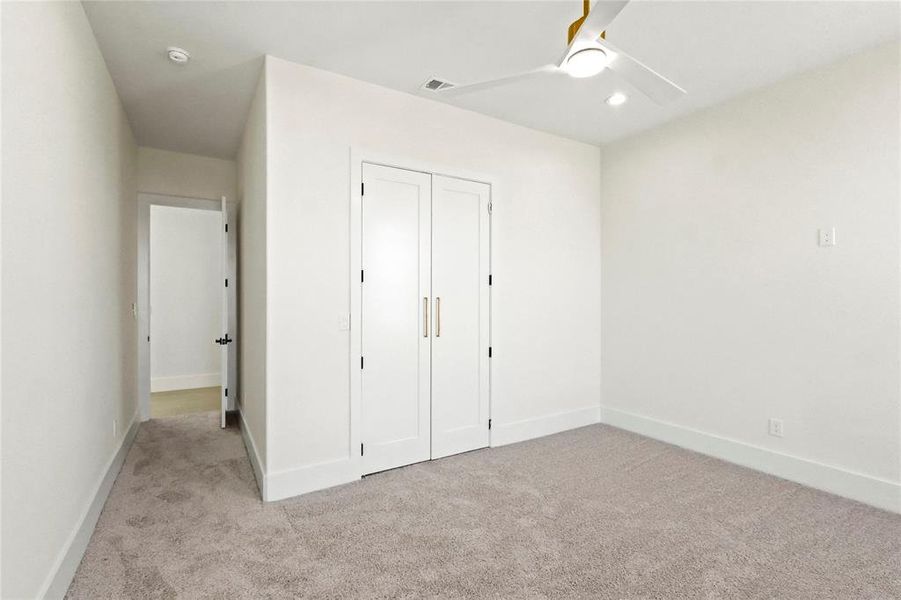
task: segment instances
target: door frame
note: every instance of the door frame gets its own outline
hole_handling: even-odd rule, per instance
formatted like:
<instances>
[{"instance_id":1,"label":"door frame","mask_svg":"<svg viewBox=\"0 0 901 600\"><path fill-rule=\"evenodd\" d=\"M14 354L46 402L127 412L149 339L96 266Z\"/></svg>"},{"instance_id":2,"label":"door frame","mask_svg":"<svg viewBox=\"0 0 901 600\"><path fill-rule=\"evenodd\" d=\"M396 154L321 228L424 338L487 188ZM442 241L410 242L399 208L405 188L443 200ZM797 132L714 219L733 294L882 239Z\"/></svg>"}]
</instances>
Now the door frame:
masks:
<instances>
[{"instance_id":1,"label":"door frame","mask_svg":"<svg viewBox=\"0 0 901 600\"><path fill-rule=\"evenodd\" d=\"M138 221L137 276L137 302L134 308L134 316L138 322L137 353L138 361L137 368L138 410L141 422L150 420L150 381L151 377L150 362L151 343L150 332L150 206L165 206L221 212L221 199L176 196L143 192L138 192L137 197L138 206L137 217ZM231 290L229 318L235 326L235 332L232 337L237 338L237 319L236 294ZM236 242L230 231L229 246L229 270L234 278ZM232 373L236 371L237 340L235 346L229 353L229 387L232 387ZM229 410L234 410L238 387L235 379L234 384L235 393L229 395L228 406ZM236 213L234 202L226 199L230 216ZM234 291L238 286L230 286Z\"/></svg>"},{"instance_id":2,"label":"door frame","mask_svg":"<svg viewBox=\"0 0 901 600\"><path fill-rule=\"evenodd\" d=\"M351 147L349 159L350 175L350 265L349 275L350 305L349 324L350 341L348 358L350 397L350 416L348 457L358 475L363 476L363 463L360 451L362 440L361 405L362 395L362 374L360 366L360 358L362 354L362 331L360 325L362 318L362 292L360 277L362 266L362 168L365 163L434 175L438 175L481 183L489 186L489 204L492 208L489 217L489 272L493 275L493 232L494 204L497 188L492 175L363 147ZM493 345L493 334L492 330L493 312L492 288L489 288L489 322L488 326L489 346ZM489 420L492 414L492 368L489 360L488 394ZM489 430L489 448L491 444L493 431Z\"/></svg>"}]
</instances>

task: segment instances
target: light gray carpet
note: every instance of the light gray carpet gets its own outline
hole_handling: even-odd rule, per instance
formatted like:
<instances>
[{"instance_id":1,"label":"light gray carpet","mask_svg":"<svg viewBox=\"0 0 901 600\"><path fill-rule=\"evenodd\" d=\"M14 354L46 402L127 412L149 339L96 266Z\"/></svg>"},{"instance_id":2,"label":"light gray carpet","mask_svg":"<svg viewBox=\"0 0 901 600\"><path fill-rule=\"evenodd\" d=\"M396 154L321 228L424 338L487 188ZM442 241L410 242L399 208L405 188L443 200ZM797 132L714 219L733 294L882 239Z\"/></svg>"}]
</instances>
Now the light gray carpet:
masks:
<instances>
[{"instance_id":1,"label":"light gray carpet","mask_svg":"<svg viewBox=\"0 0 901 600\"><path fill-rule=\"evenodd\" d=\"M605 426L593 426L507 447L480 451L375 475L355 483L279 503L261 504L238 429L218 430L215 413L157 420L143 425L113 490L67 597L72 598L457 598L806 599L901 598L901 517Z\"/></svg>"}]
</instances>

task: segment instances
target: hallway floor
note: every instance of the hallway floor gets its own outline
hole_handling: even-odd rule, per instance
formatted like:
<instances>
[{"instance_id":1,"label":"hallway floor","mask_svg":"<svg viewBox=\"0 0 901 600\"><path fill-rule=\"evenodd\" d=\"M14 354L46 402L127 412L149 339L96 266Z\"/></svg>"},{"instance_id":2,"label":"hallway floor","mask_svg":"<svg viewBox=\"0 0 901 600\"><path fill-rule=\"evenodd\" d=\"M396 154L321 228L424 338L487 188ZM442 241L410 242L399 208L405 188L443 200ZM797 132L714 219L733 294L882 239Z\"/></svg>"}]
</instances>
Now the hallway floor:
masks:
<instances>
[{"instance_id":1,"label":"hallway floor","mask_svg":"<svg viewBox=\"0 0 901 600\"><path fill-rule=\"evenodd\" d=\"M169 417L220 410L220 400L221 386L157 392L151 393L151 418Z\"/></svg>"},{"instance_id":2,"label":"hallway floor","mask_svg":"<svg viewBox=\"0 0 901 600\"><path fill-rule=\"evenodd\" d=\"M470 453L374 475L359 482L276 503L262 504L237 426L219 430L215 413L154 420L143 424L108 501L67 597L71 599L180 598L600 598L885 599L901 597L901 517L600 424L520 444Z\"/></svg>"}]
</instances>

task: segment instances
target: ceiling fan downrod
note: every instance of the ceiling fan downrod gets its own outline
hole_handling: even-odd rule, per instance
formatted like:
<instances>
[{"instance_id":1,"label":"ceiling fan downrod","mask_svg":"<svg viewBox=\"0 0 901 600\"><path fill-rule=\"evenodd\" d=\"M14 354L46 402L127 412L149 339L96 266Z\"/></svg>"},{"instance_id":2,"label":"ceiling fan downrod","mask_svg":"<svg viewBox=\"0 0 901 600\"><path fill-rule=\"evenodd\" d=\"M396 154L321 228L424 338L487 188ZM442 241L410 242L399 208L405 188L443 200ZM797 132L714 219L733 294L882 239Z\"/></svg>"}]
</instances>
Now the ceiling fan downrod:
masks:
<instances>
[{"instance_id":1,"label":"ceiling fan downrod","mask_svg":"<svg viewBox=\"0 0 901 600\"><path fill-rule=\"evenodd\" d=\"M570 45L578 32L581 26L589 14L590 10L590 0L583 0L583 14L581 17L570 24L568 30L568 35L567 44ZM600 39L605 39L605 31L600 34Z\"/></svg>"}]
</instances>

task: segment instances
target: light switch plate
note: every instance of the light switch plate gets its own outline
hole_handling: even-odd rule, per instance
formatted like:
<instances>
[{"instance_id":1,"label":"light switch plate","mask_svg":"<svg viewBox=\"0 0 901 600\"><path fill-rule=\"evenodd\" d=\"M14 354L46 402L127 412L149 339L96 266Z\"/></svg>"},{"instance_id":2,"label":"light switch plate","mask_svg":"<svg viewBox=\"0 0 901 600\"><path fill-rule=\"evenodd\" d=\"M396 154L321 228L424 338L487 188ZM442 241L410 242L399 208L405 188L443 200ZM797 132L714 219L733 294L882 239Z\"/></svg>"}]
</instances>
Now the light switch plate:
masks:
<instances>
[{"instance_id":1,"label":"light switch plate","mask_svg":"<svg viewBox=\"0 0 901 600\"><path fill-rule=\"evenodd\" d=\"M350 316L347 314L339 315L339 329L342 331L348 331L350 328Z\"/></svg>"},{"instance_id":2,"label":"light switch plate","mask_svg":"<svg viewBox=\"0 0 901 600\"><path fill-rule=\"evenodd\" d=\"M819 229L819 246L824 247L830 247L836 245L836 237L835 228L833 227L831 228L825 228Z\"/></svg>"}]
</instances>

